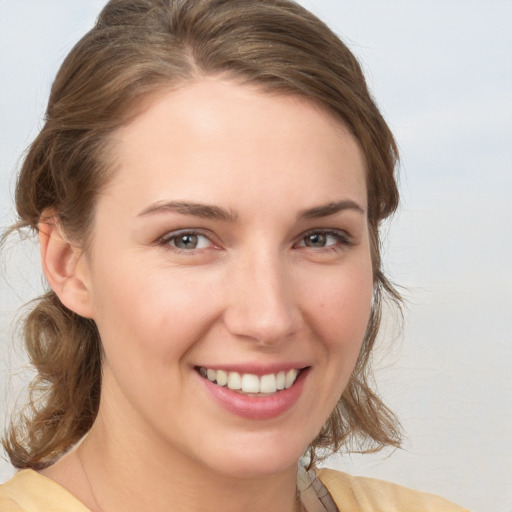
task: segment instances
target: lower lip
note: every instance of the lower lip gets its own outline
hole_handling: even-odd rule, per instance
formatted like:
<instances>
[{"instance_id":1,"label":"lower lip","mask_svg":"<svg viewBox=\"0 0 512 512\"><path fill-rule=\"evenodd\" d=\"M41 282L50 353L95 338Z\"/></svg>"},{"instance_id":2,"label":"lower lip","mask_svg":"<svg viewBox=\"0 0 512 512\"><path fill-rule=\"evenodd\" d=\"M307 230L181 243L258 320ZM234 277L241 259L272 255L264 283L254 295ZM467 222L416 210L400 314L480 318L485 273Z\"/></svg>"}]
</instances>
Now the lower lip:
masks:
<instances>
[{"instance_id":1,"label":"lower lip","mask_svg":"<svg viewBox=\"0 0 512 512\"><path fill-rule=\"evenodd\" d=\"M289 388L267 396L252 396L243 394L232 390L226 387L222 387L206 379L198 374L199 377L208 391L226 410L240 417L255 420L262 420L275 418L283 414L294 406L298 400L304 388L304 382L308 374L309 370L305 368L299 375L293 385Z\"/></svg>"}]
</instances>

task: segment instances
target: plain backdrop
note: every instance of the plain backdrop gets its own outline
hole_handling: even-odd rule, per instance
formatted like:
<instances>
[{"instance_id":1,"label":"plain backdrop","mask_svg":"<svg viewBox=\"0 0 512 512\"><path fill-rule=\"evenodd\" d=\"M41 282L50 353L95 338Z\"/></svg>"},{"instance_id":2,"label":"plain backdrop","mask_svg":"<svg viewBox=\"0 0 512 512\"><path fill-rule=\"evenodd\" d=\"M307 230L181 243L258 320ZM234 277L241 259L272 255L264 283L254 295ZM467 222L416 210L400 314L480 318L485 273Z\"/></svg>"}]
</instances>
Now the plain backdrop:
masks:
<instances>
[{"instance_id":1,"label":"plain backdrop","mask_svg":"<svg viewBox=\"0 0 512 512\"><path fill-rule=\"evenodd\" d=\"M398 139L402 154L401 187L403 202L385 237L385 266L394 281L403 286L407 302L403 331L399 337L391 319L375 355L379 391L401 418L406 434L404 449L369 456L347 455L333 457L327 464L352 473L368 475L436 493L478 512L512 512L512 325L512 87L512 0L303 0L304 4L326 21L358 55L366 71L372 92ZM62 59L93 22L104 0L0 0L0 228L14 221L12 196L20 155L38 131L52 79ZM14 316L20 305L39 293L41 285L37 248L30 241L19 244L12 240L0 256L0 414L5 424L16 397L28 378L22 351L13 335ZM0 481L5 480L14 472L7 462L0 461Z\"/></svg>"}]
</instances>

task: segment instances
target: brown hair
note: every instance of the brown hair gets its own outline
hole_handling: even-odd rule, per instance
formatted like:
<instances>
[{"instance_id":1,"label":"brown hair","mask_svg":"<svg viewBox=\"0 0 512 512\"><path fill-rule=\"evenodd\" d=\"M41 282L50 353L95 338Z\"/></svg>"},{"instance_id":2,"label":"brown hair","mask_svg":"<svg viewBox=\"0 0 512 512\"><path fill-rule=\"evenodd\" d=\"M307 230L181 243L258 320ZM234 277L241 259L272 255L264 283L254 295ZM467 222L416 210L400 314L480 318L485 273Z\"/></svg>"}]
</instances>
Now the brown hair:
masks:
<instances>
[{"instance_id":1,"label":"brown hair","mask_svg":"<svg viewBox=\"0 0 512 512\"><path fill-rule=\"evenodd\" d=\"M399 423L370 387L370 355L378 332L383 292L396 301L400 298L381 271L379 223L397 208L398 194L395 178L397 150L392 134L370 96L360 66L345 44L323 23L299 5L287 0L111 0L101 13L94 28L81 39L66 58L53 84L44 126L28 151L17 182L16 201L19 221L11 230L29 228L36 230L46 211L55 211L68 237L85 248L93 225L95 199L114 171L106 156L110 134L140 112L143 99L162 90L178 87L197 77L222 74L240 83L249 83L271 93L300 95L324 106L351 130L363 149L367 165L368 211L374 273L374 295L371 316L357 366L339 403L311 447L336 450L356 440L366 451L400 443ZM89 431L99 407L101 380L101 342L94 322L67 310L51 290L39 299L24 321L24 337L29 356L37 372L29 410L12 423L3 443L15 467L45 468Z\"/></svg>"}]
</instances>

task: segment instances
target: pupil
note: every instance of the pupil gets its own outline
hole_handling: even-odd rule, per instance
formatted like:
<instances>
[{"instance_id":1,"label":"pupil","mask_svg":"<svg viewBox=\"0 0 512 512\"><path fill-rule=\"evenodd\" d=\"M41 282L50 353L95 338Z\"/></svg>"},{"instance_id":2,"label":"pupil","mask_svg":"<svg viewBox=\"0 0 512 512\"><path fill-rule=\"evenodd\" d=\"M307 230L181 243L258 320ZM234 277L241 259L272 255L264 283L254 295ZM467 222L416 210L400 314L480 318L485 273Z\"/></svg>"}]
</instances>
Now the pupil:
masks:
<instances>
[{"instance_id":1,"label":"pupil","mask_svg":"<svg viewBox=\"0 0 512 512\"><path fill-rule=\"evenodd\" d=\"M196 245L197 247L197 235L192 235L188 234L190 235L184 235L178 238L177 243L177 247L186 249L195 248Z\"/></svg>"},{"instance_id":2,"label":"pupil","mask_svg":"<svg viewBox=\"0 0 512 512\"><path fill-rule=\"evenodd\" d=\"M326 235L317 233L318 234L313 234L308 236L307 240L307 244L311 247L321 247L325 246L326 240Z\"/></svg>"}]
</instances>

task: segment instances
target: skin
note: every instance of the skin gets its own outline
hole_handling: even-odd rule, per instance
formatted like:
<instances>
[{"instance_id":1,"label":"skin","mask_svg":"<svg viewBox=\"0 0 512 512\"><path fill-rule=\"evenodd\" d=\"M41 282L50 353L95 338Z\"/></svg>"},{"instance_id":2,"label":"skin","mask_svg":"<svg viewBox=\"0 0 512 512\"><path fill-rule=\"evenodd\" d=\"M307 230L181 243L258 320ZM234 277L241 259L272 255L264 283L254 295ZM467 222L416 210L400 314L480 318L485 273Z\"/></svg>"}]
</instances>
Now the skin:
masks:
<instances>
[{"instance_id":1,"label":"skin","mask_svg":"<svg viewBox=\"0 0 512 512\"><path fill-rule=\"evenodd\" d=\"M114 135L113 145L117 172L98 199L91 249L86 256L67 242L58 225L49 223L41 232L43 264L48 280L66 306L97 323L105 351L101 405L95 425L83 443L43 473L72 492L90 508L112 512L141 510L151 495L151 509L157 511L281 511L295 509L295 476L297 461L329 416L347 383L357 358L369 317L373 282L366 210L365 160L357 143L347 129L319 107L302 98L268 94L218 78L206 78L156 97L141 115ZM288 365L308 368L301 395L291 408L271 419L242 418L219 404L206 389L196 367L221 368L247 364L263 368ZM170 201L221 208L228 218L198 215L198 210L161 208ZM199 232L196 248L178 248L177 231ZM335 212L317 209L339 202L350 206Z\"/></svg>"}]
</instances>

